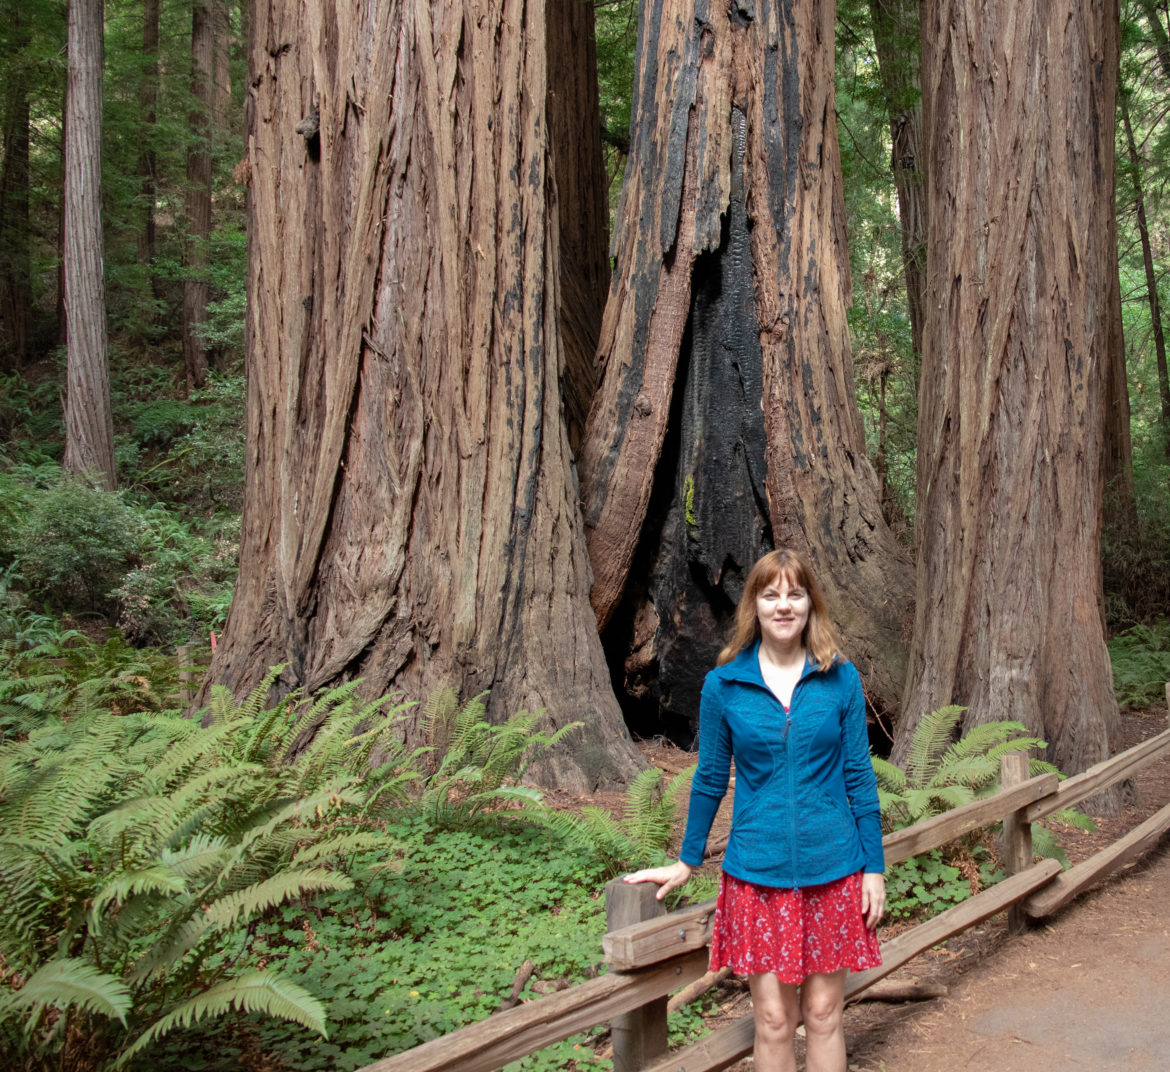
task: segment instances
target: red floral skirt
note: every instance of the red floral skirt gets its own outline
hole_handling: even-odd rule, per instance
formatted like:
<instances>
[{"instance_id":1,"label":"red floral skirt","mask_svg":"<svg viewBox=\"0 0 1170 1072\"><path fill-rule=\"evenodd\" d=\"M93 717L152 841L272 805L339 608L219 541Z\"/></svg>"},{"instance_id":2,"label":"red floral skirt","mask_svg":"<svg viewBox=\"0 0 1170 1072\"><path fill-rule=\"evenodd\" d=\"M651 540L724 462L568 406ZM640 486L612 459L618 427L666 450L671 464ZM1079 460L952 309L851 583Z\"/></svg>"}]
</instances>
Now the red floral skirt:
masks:
<instances>
[{"instance_id":1,"label":"red floral skirt","mask_svg":"<svg viewBox=\"0 0 1170 1072\"><path fill-rule=\"evenodd\" d=\"M740 880L723 872L713 925L710 958L711 971L727 966L741 976L773 971L783 983L799 984L810 974L871 968L881 965L880 947L875 933L866 928L861 910L861 872L825 884L801 889L773 888Z\"/></svg>"}]
</instances>

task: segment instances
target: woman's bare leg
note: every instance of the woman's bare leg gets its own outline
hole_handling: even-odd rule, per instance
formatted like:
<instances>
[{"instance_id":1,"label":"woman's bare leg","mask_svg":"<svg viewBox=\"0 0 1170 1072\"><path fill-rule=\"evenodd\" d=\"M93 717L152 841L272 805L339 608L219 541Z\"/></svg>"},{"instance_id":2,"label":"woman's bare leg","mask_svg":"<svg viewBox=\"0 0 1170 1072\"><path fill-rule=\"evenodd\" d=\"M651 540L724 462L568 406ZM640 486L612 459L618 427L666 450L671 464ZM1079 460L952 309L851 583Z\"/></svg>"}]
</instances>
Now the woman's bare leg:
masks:
<instances>
[{"instance_id":1,"label":"woman's bare leg","mask_svg":"<svg viewBox=\"0 0 1170 1072\"><path fill-rule=\"evenodd\" d=\"M802 985L800 995L800 1009L804 1024L807 1043L807 1072L846 1072L847 1061L843 1025L843 1008L846 971L842 970L829 974L814 974L807 977Z\"/></svg>"},{"instance_id":2,"label":"woman's bare leg","mask_svg":"<svg viewBox=\"0 0 1170 1072\"><path fill-rule=\"evenodd\" d=\"M793 1041L799 1015L799 1009L796 986L781 982L774 973L769 972L749 976L749 984L752 998L755 1028L754 1064L756 1072L795 1072L795 1059Z\"/></svg>"}]
</instances>

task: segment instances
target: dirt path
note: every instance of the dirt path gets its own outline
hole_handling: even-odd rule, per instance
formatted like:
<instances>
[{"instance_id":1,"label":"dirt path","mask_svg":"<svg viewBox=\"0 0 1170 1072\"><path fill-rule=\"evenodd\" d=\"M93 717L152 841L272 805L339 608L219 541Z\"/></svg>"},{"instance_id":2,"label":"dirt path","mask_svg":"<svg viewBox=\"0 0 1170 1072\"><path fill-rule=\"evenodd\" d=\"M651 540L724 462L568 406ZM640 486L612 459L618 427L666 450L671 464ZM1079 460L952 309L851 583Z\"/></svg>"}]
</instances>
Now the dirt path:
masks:
<instances>
[{"instance_id":1,"label":"dirt path","mask_svg":"<svg viewBox=\"0 0 1170 1072\"><path fill-rule=\"evenodd\" d=\"M933 957L927 956L901 970L909 977L926 975L947 982L949 995L936 1001L899 1007L857 1006L847 1011L849 1066L853 1072L1059 1072L1070 1070L1170 1070L1170 852L1164 847L1128 872L1079 899L1041 927L1017 938L1008 937L1003 922L991 922Z\"/></svg>"}]
</instances>

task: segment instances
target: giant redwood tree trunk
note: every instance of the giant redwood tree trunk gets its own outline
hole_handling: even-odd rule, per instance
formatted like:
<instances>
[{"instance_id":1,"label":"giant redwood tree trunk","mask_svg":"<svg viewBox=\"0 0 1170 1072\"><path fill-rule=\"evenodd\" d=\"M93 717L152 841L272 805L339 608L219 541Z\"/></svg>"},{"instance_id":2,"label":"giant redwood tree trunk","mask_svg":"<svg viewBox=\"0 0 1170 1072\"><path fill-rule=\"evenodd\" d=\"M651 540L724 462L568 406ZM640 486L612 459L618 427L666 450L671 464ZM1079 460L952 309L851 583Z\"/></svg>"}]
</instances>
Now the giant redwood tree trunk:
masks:
<instances>
[{"instance_id":1,"label":"giant redwood tree trunk","mask_svg":"<svg viewBox=\"0 0 1170 1072\"><path fill-rule=\"evenodd\" d=\"M1098 602L1100 568L1102 407L1109 329L1114 160L1113 123L1118 64L1116 0L928 0L924 8L923 69L928 192L928 309L919 420L916 622L906 696L895 756L902 755L922 713L951 702L968 705L965 728L993 719L1017 719L1049 742L1048 758L1070 774L1103 759L1118 742L1119 721Z\"/></svg>"},{"instance_id":2,"label":"giant redwood tree trunk","mask_svg":"<svg viewBox=\"0 0 1170 1072\"><path fill-rule=\"evenodd\" d=\"M748 567L761 552L781 543L808 551L820 570L833 611L878 708L893 709L900 694L904 661L901 627L909 596L909 570L882 517L876 478L868 461L854 392L846 316L849 286L834 108L834 4L792 0L727 5L695 0L650 0L641 11L630 158L614 243L616 265L599 346L605 372L589 418L580 466L593 571L593 604L615 659L623 659L628 688L662 710L693 720L702 676L712 664Z\"/></svg>"},{"instance_id":3,"label":"giant redwood tree trunk","mask_svg":"<svg viewBox=\"0 0 1170 1072\"><path fill-rule=\"evenodd\" d=\"M68 472L89 474L111 489L116 484L108 360L108 346L102 254L101 191L101 146L104 25L102 0L70 0L68 11L68 62L66 95L64 204L63 209L63 296L67 337L67 362L65 416L66 444L62 467Z\"/></svg>"},{"instance_id":4,"label":"giant redwood tree trunk","mask_svg":"<svg viewBox=\"0 0 1170 1072\"><path fill-rule=\"evenodd\" d=\"M369 695L397 689L416 699L449 685L467 696L490 688L494 715L545 707L551 726L582 720L584 728L544 772L576 790L628 778L640 765L612 693L588 597L590 579L560 396L560 213L574 210L558 196L549 103L551 20L580 17L581 4L527 0L502 6L477 0L375 0L344 7L307 0L264 0L253 13L249 86L250 217L248 458L240 576L225 635L210 674L238 691L254 684L270 664L288 663L281 683L313 690L361 675Z\"/></svg>"}]
</instances>

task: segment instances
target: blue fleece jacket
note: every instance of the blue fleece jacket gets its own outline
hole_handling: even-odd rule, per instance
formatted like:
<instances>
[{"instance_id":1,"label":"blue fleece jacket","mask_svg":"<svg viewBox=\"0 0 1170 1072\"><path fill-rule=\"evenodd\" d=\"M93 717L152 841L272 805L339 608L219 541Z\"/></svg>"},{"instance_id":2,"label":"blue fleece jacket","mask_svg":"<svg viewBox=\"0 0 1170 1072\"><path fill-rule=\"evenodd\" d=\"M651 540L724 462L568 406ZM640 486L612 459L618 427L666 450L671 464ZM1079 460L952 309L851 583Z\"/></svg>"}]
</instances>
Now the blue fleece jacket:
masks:
<instances>
[{"instance_id":1,"label":"blue fleece jacket","mask_svg":"<svg viewBox=\"0 0 1170 1072\"><path fill-rule=\"evenodd\" d=\"M687 824L680 859L699 867L713 819L728 786L731 759L735 760L736 780L731 833L722 868L736 878L767 886L793 888L823 884L860 870L881 873L884 869L879 801L868 746L863 691L854 665L840 658L825 672L808 661L794 691L789 713L766 685L759 668L758 643L707 674L701 697L698 769L693 779Z\"/></svg>"}]
</instances>

